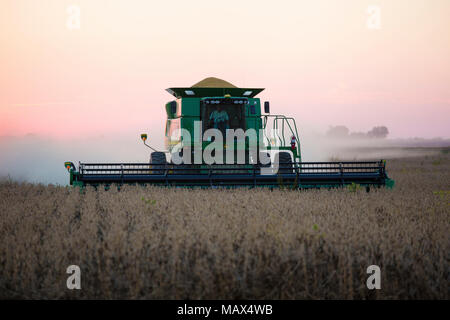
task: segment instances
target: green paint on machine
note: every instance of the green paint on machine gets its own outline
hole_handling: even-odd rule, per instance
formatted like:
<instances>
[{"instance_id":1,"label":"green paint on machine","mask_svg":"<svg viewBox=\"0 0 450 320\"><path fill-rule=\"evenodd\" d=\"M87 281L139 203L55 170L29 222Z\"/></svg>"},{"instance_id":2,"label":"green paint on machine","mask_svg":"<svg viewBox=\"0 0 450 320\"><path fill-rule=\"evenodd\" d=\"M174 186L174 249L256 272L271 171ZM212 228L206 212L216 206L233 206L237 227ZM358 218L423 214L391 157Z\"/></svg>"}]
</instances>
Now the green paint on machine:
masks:
<instances>
[{"instance_id":1,"label":"green paint on machine","mask_svg":"<svg viewBox=\"0 0 450 320\"><path fill-rule=\"evenodd\" d=\"M173 87L166 90L176 98L164 105L167 116L165 132L166 153L157 151L146 144L147 134L140 135L144 144L153 150L150 163L80 163L78 168L71 162L65 162L65 166L70 174L70 184L76 186L92 185L97 186L103 185L108 188L112 185L133 184L185 187L222 187L226 188L243 187L259 187L303 189L310 188L332 188L358 184L367 188L383 186L390 188L394 187L394 181L386 175L386 160L343 162L303 162L301 158L301 146L295 118L270 113L270 106L268 102L264 102L264 114L261 105L261 101L257 96L264 88L239 88L225 81L215 78L207 78L191 87ZM257 158L263 153L275 155L267 165L251 160L250 139L245 139L245 143L224 144L225 149L233 149L237 152L241 151L245 152L245 164L227 161L228 153L224 152L224 160L226 164L210 164L202 162L176 164L176 162L167 161L166 154L172 155L180 150L190 150L193 160L199 152L203 153L212 142L203 140L199 146L197 139L186 139L180 134L175 134L182 129L191 137L195 137L199 128L201 135L209 129L218 128L216 122L211 121L213 111L224 110L227 114L227 129L246 131L252 129L263 134L256 134ZM263 172L263 168L273 167L276 162L278 169L274 172ZM270 130L271 134L265 134Z\"/></svg>"}]
</instances>

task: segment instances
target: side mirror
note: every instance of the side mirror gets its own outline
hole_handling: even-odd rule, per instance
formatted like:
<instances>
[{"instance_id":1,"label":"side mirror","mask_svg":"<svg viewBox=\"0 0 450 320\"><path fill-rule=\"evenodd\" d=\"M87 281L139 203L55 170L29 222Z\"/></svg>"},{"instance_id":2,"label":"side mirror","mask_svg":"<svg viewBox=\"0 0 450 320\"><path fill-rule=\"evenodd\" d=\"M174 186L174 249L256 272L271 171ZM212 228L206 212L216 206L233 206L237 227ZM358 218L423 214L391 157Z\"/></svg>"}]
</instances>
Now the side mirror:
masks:
<instances>
[{"instance_id":1,"label":"side mirror","mask_svg":"<svg viewBox=\"0 0 450 320\"><path fill-rule=\"evenodd\" d=\"M145 142L147 139L147 134L141 134L141 139Z\"/></svg>"},{"instance_id":2,"label":"side mirror","mask_svg":"<svg viewBox=\"0 0 450 320\"><path fill-rule=\"evenodd\" d=\"M269 101L265 101L264 104L264 112L266 113L270 113L270 106Z\"/></svg>"},{"instance_id":3,"label":"side mirror","mask_svg":"<svg viewBox=\"0 0 450 320\"><path fill-rule=\"evenodd\" d=\"M170 110L173 115L175 115L177 111L177 102L175 101L171 101L170 104Z\"/></svg>"}]
</instances>

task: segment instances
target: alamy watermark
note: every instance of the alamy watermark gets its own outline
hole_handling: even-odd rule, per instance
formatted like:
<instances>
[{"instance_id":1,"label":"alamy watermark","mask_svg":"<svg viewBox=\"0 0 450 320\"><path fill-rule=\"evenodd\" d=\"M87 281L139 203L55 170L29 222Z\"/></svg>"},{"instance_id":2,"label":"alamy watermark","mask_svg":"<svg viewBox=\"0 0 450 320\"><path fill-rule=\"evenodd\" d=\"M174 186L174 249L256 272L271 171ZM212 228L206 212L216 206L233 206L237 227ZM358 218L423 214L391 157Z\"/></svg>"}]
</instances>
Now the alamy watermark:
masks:
<instances>
[{"instance_id":1,"label":"alamy watermark","mask_svg":"<svg viewBox=\"0 0 450 320\"><path fill-rule=\"evenodd\" d=\"M69 290L75 290L73 289L80 290L81 288L81 268L77 265L71 265L66 268L66 273L71 275L67 278L66 285ZM370 276L367 278L366 285L369 290L377 289L377 290L381 289L381 271L379 266L375 265L371 265L366 269L366 273Z\"/></svg>"},{"instance_id":2,"label":"alamy watermark","mask_svg":"<svg viewBox=\"0 0 450 320\"><path fill-rule=\"evenodd\" d=\"M381 10L380 6L376 5L371 5L367 7L367 13L368 15L366 23L367 28L371 30L377 30L381 29Z\"/></svg>"},{"instance_id":3,"label":"alamy watermark","mask_svg":"<svg viewBox=\"0 0 450 320\"><path fill-rule=\"evenodd\" d=\"M77 265L71 265L67 267L66 272L66 273L71 275L67 278L66 285L68 289L73 290L75 289L80 290L81 288L81 270L79 266Z\"/></svg>"},{"instance_id":4,"label":"alamy watermark","mask_svg":"<svg viewBox=\"0 0 450 320\"><path fill-rule=\"evenodd\" d=\"M381 271L379 266L375 265L371 265L367 268L366 273L370 275L366 281L366 285L369 290L377 289L381 289Z\"/></svg>"},{"instance_id":5,"label":"alamy watermark","mask_svg":"<svg viewBox=\"0 0 450 320\"><path fill-rule=\"evenodd\" d=\"M81 10L79 6L77 5L69 5L66 9L68 16L66 21L66 25L67 29L72 30L76 30L81 28Z\"/></svg>"},{"instance_id":6,"label":"alamy watermark","mask_svg":"<svg viewBox=\"0 0 450 320\"><path fill-rule=\"evenodd\" d=\"M179 128L173 131L170 137L170 141L174 144L171 152L173 164L224 164L228 165L239 164L245 164L247 159L249 164L259 164L261 167L261 175L277 174L279 167L279 157L276 155L280 150L281 142L279 136L276 131L267 132L263 129L257 130L251 128L244 131L243 129L231 129L221 130L214 128L209 128L202 133L202 121L194 121L193 138L189 130L183 128ZM203 148L203 142L210 142L207 146ZM293 153L290 160L294 162ZM287 151L292 154L292 149ZM281 151L287 152L286 148Z\"/></svg>"}]
</instances>

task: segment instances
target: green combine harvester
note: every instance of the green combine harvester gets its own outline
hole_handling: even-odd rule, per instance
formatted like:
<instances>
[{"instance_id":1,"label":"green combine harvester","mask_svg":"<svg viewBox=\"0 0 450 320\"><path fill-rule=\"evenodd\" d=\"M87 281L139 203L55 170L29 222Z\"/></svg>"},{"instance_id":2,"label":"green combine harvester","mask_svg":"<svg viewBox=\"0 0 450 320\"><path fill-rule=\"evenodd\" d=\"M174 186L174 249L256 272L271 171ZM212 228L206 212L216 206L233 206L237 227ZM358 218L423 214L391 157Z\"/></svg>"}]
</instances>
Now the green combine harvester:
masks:
<instances>
[{"instance_id":1,"label":"green combine harvester","mask_svg":"<svg viewBox=\"0 0 450 320\"><path fill-rule=\"evenodd\" d=\"M156 150L146 143L147 135L142 133L141 138L146 146L152 149L149 163L79 163L78 168L71 162L65 162L65 166L70 174L70 184L76 186L105 186L129 184L154 185L172 187L285 187L294 189L339 187L349 185L359 185L367 188L384 186L393 187L394 181L388 178L385 168L386 161L318 162L303 162L296 123L292 117L270 114L270 103L265 101L262 109L260 99L256 97L264 88L239 88L225 81L215 78L208 78L190 87L175 87L166 90L176 98L165 105L167 116L165 135L165 151Z\"/></svg>"}]
</instances>

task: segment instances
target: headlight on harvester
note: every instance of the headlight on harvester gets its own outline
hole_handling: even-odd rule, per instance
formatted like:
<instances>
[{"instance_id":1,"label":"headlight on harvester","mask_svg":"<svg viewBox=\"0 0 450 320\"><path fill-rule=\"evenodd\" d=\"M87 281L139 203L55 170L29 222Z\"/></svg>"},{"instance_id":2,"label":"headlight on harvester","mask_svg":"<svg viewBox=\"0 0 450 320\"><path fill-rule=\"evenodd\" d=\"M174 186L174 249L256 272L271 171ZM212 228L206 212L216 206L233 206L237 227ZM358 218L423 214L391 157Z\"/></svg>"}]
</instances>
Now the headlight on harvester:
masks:
<instances>
[{"instance_id":1,"label":"headlight on harvester","mask_svg":"<svg viewBox=\"0 0 450 320\"><path fill-rule=\"evenodd\" d=\"M65 162L64 164L66 169L70 172L70 170L75 168L74 164L71 162Z\"/></svg>"}]
</instances>

